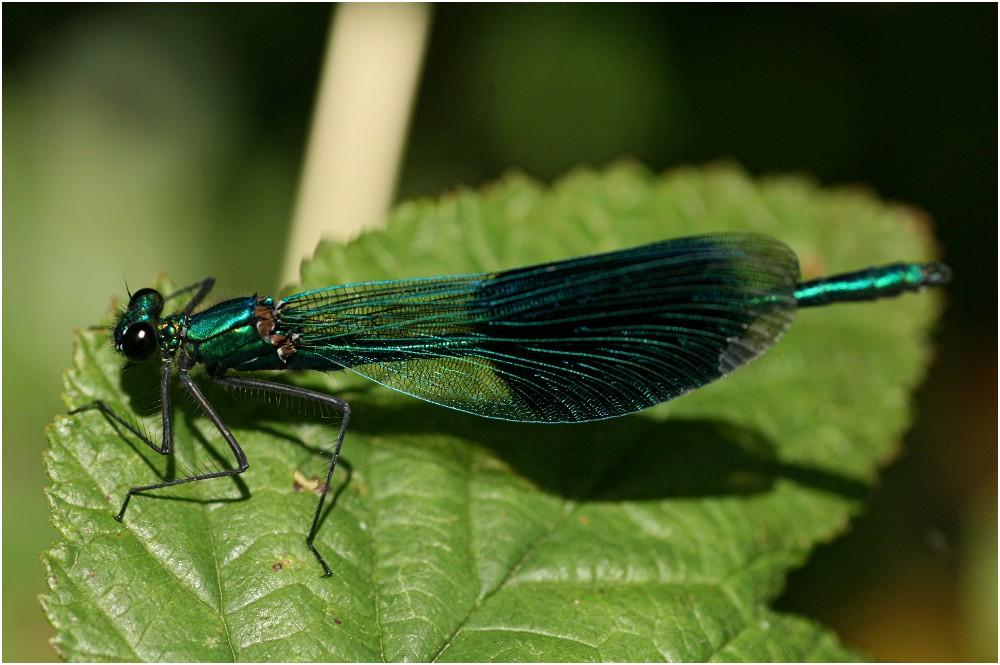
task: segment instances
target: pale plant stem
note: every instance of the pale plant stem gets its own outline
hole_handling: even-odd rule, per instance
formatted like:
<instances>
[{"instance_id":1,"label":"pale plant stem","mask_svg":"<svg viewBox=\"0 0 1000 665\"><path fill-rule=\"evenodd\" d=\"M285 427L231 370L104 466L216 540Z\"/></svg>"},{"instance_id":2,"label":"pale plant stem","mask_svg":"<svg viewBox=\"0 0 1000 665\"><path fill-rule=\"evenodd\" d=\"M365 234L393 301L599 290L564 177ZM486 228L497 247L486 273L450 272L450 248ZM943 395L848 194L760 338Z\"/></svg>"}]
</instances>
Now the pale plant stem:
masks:
<instances>
[{"instance_id":1,"label":"pale plant stem","mask_svg":"<svg viewBox=\"0 0 1000 665\"><path fill-rule=\"evenodd\" d=\"M324 238L344 242L382 223L391 204L430 24L430 5L414 4L355 5L345 4L336 9L321 76L300 185L282 269L282 284L298 281L300 261L312 255L318 242Z\"/></svg>"}]
</instances>

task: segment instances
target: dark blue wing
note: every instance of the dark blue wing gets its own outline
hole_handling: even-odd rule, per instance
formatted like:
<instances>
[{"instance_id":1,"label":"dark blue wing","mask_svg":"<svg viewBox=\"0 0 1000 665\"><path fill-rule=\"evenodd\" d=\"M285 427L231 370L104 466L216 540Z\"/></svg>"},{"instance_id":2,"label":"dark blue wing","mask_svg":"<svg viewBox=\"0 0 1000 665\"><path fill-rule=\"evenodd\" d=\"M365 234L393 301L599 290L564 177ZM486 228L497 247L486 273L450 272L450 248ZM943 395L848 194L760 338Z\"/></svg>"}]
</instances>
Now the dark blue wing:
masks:
<instances>
[{"instance_id":1,"label":"dark blue wing","mask_svg":"<svg viewBox=\"0 0 1000 665\"><path fill-rule=\"evenodd\" d=\"M579 422L625 415L673 398L724 375L762 353L780 337L794 316L798 264L793 252L777 240L753 234L720 234L677 239L614 252L495 273L356 284L313 291L286 298L279 306L279 317L288 332L298 333L302 362L314 358L313 367L342 367L401 392L454 409L488 417L525 422Z\"/></svg>"}]
</instances>

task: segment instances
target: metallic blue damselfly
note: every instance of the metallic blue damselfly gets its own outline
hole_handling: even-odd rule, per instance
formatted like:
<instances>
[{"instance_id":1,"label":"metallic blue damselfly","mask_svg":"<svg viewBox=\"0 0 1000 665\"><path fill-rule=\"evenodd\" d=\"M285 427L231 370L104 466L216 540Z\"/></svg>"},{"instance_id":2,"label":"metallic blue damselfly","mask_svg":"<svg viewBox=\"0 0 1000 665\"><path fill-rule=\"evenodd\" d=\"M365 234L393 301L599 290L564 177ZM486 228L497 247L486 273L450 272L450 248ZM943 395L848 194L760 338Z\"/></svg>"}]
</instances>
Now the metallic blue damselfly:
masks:
<instances>
[{"instance_id":1,"label":"metallic blue damselfly","mask_svg":"<svg viewBox=\"0 0 1000 665\"><path fill-rule=\"evenodd\" d=\"M240 474L250 465L237 440L189 374L198 363L204 365L211 380L228 387L311 400L343 414L306 542L328 576L331 569L314 545L322 510L349 422L348 402L314 390L230 373L263 370L348 370L405 394L470 414L518 422L577 423L627 415L679 396L723 376L763 353L782 336L799 308L848 301L875 300L946 283L951 271L941 263L899 263L800 283L798 261L787 245L763 235L726 233L675 239L624 250L500 272L350 284L309 291L278 300L260 294L229 300L195 313L215 282L210 278L166 296L148 287L135 293L110 330L115 349L132 363L159 358L161 375L162 440L157 444L100 400L71 411L98 410L163 455L173 452L173 434L170 390L175 367L179 382L219 430L237 461L236 467L129 488L116 519L122 520L133 495L184 483ZM168 316L163 314L166 303L188 301Z\"/></svg>"}]
</instances>

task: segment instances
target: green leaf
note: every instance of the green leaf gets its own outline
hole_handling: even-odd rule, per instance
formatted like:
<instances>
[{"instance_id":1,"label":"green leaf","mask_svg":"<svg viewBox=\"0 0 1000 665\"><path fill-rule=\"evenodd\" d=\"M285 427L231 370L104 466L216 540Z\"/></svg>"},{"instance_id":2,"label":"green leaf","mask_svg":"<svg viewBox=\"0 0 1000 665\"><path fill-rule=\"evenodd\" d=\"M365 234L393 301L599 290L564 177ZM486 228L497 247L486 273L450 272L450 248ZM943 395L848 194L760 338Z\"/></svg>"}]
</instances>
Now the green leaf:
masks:
<instances>
[{"instance_id":1,"label":"green leaf","mask_svg":"<svg viewBox=\"0 0 1000 665\"><path fill-rule=\"evenodd\" d=\"M821 626L770 609L790 568L803 564L812 548L842 532L907 426L911 396L930 355L926 335L938 308L936 296L924 296L803 311L783 341L753 365L683 398L625 419L578 426L519 425L485 420L441 409L341 375L309 374L288 379L343 396L354 409L343 453L354 474L339 466L334 485L345 487L316 540L335 571L325 580L303 541L317 500L306 479L321 476L334 429L307 412L205 390L246 450L252 466L240 479L196 483L134 499L123 524L111 519L128 487L203 464L232 464L216 430L185 400L176 399L176 462L122 436L96 411L56 418L46 456L53 521L62 538L45 556L51 590L42 603L57 631L56 646L67 658L87 660L831 660L859 658ZM749 229L780 237L800 255L805 278L899 260L929 259L934 252L927 226L913 210L881 203L862 190L823 190L797 177L754 181L734 168L689 169L659 177L624 163L601 172L577 171L549 189L516 175L483 189L401 204L386 227L345 246L324 243L303 267L304 286L504 268L702 232ZM156 367L124 371L101 333L82 331L64 384L67 407L100 398L156 430Z\"/></svg>"}]
</instances>

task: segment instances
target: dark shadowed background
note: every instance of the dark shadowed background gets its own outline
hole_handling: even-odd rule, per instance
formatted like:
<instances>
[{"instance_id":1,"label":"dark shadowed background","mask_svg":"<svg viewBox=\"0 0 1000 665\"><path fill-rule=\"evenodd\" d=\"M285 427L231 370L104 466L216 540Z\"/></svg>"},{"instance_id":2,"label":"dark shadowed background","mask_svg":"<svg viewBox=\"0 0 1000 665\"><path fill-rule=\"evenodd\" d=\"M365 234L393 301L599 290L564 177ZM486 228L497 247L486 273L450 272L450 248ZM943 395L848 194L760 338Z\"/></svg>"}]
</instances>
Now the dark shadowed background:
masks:
<instances>
[{"instance_id":1,"label":"dark shadowed background","mask_svg":"<svg viewBox=\"0 0 1000 665\"><path fill-rule=\"evenodd\" d=\"M804 613L836 629L846 643L883 660L997 659L997 359L996 355L997 125L997 5L787 6L448 6L437 7L396 198L438 194L459 184L476 186L514 168L548 181L578 165L598 166L627 155L659 170L728 158L755 174L801 172L826 185L858 185L920 208L933 219L945 258L955 271L935 364L916 399L917 414L901 457L885 472L866 513L842 539L819 549L806 567L792 574L780 607ZM275 290L331 11L321 5L93 6L6 5L3 10L3 611L3 660L52 660L51 631L35 598L46 586L38 554L54 540L42 487L43 428L60 410L60 370L70 364L72 329L100 321L111 296L145 283L162 269L182 282L213 273L225 294Z\"/></svg>"}]
</instances>

